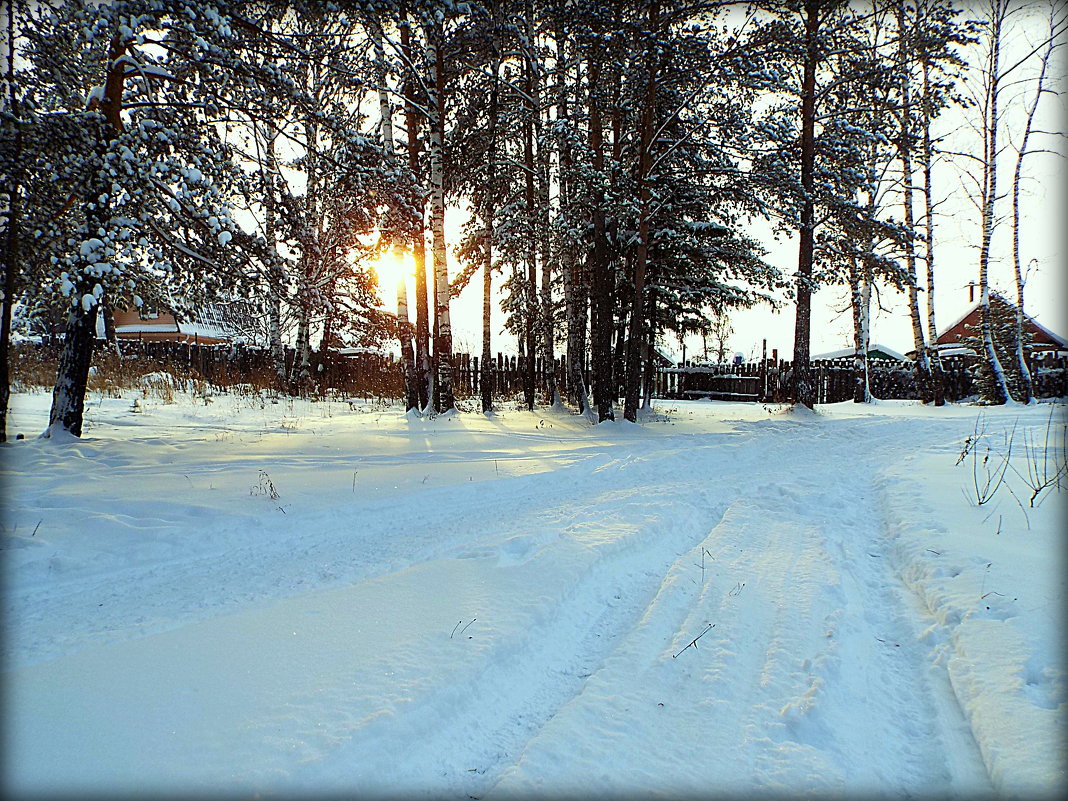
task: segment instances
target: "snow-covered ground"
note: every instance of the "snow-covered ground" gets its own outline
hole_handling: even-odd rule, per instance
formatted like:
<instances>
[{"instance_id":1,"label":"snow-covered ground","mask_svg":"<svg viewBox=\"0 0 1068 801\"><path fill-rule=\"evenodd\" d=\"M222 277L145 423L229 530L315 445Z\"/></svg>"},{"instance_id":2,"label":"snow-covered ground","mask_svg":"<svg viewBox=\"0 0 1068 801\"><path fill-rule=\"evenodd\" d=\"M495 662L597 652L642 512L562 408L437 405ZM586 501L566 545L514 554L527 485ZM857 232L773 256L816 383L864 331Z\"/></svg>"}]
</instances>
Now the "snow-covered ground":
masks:
<instances>
[{"instance_id":1,"label":"snow-covered ground","mask_svg":"<svg viewBox=\"0 0 1068 801\"><path fill-rule=\"evenodd\" d=\"M1063 445L1064 406L927 408L908 402L825 406L812 413L753 405L700 402L661 403L655 420L592 426L582 417L546 411L408 419L396 407L219 396L213 399L91 398L86 439L65 444L32 438L46 426L48 394L15 395L9 431L28 438L3 447L3 795L204 794L434 798L781 795L1039 797L1065 790L1064 493L1049 492L1031 509L1023 478L1011 470L989 502L977 506L975 483L999 468L1011 432L1013 466L1027 476L1026 446L1042 453L1051 410L1055 410L1052 447ZM963 443L978 430L983 436L959 465Z\"/></svg>"}]
</instances>

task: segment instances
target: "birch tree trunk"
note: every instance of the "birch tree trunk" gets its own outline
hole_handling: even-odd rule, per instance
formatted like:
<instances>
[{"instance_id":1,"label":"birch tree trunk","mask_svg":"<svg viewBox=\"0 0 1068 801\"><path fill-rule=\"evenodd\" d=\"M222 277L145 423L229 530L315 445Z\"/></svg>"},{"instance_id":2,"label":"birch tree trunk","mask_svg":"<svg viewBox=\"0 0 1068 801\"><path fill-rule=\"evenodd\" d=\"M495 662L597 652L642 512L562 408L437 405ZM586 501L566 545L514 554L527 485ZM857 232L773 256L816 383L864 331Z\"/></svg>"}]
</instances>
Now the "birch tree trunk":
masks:
<instances>
[{"instance_id":1,"label":"birch tree trunk","mask_svg":"<svg viewBox=\"0 0 1068 801\"><path fill-rule=\"evenodd\" d=\"M858 265L858 261L854 256L849 263L849 275L854 336L854 381L853 402L858 403L868 403L872 400L869 381L869 366L868 357L869 343L870 285L867 267Z\"/></svg>"},{"instance_id":2,"label":"birch tree trunk","mask_svg":"<svg viewBox=\"0 0 1068 801\"><path fill-rule=\"evenodd\" d=\"M389 95L387 80L387 68L385 55L381 22L377 15L369 15L369 25L373 42L375 78L378 85L378 95L380 119L380 134L382 138L384 152L391 163L395 154L392 115L392 105Z\"/></svg>"},{"instance_id":3,"label":"birch tree trunk","mask_svg":"<svg viewBox=\"0 0 1068 801\"><path fill-rule=\"evenodd\" d=\"M984 154L982 191L981 243L979 263L979 274L982 348L990 380L984 383L982 401L996 405L1004 405L1009 399L1006 378L993 342L993 321L990 303L989 273L991 240L995 223L995 207L997 188L997 171L1000 77L1000 51L1004 20L1007 14L1008 0L990 0L990 47L986 66L983 116Z\"/></svg>"},{"instance_id":4,"label":"birch tree trunk","mask_svg":"<svg viewBox=\"0 0 1068 801\"><path fill-rule=\"evenodd\" d=\"M444 230L445 205L444 196L443 154L445 111L444 95L445 87L441 23L436 21L428 27L428 56L432 67L433 87L429 105L431 192L431 223L435 292L435 329L434 358L438 389L435 410L441 414L455 409L452 381L452 333L450 313L450 290L446 259L446 246Z\"/></svg>"},{"instance_id":5,"label":"birch tree trunk","mask_svg":"<svg viewBox=\"0 0 1068 801\"><path fill-rule=\"evenodd\" d=\"M1036 112L1042 96L1047 90L1046 83L1049 65L1056 43L1056 4L1050 2L1049 37L1041 56L1039 73L1037 77L1033 98L1027 108L1024 128L1016 160L1012 190L1013 230L1013 264L1017 298L1014 322L1015 359L1018 376L1018 401L1027 404L1032 402L1034 395L1033 384L1024 348L1024 300L1025 278L1021 264L1020 226L1021 219L1020 194L1024 159L1028 152Z\"/></svg>"},{"instance_id":6,"label":"birch tree trunk","mask_svg":"<svg viewBox=\"0 0 1068 801\"><path fill-rule=\"evenodd\" d=\"M0 442L7 442L7 421L10 399L10 348L12 317L19 267L19 242L18 229L20 217L22 188L17 171L13 171L7 178L7 184L1 188L3 231L1 235L3 244L2 268L4 275L2 291L4 296L0 302ZM15 165L20 165L23 141L18 101L14 79L15 27L15 0L8 0L6 18L7 48L5 78L7 93L5 106L14 129L11 139L13 149L12 160Z\"/></svg>"},{"instance_id":7,"label":"birch tree trunk","mask_svg":"<svg viewBox=\"0 0 1068 801\"><path fill-rule=\"evenodd\" d=\"M922 61L922 83L921 156L923 176L924 216L924 256L926 271L926 311L927 335L934 401L935 406L943 406L945 402L945 375L937 348L938 335L935 311L935 262L934 203L932 186L933 150L931 131L933 112L931 101L930 63L925 55Z\"/></svg>"}]
</instances>

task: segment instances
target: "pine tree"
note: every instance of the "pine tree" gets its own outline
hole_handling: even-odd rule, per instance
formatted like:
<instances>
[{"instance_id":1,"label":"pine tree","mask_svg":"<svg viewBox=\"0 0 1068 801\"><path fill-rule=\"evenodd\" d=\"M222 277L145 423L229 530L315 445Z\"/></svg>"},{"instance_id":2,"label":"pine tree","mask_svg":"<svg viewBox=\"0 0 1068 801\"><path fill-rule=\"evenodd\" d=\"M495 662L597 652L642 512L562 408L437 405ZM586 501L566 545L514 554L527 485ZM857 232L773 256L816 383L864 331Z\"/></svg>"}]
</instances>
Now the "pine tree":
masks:
<instances>
[{"instance_id":1,"label":"pine tree","mask_svg":"<svg viewBox=\"0 0 1068 801\"><path fill-rule=\"evenodd\" d=\"M69 193L69 214L56 221L58 289L67 302L66 330L46 437L62 431L81 435L85 392L94 344L98 310L105 295L117 304L140 304L139 286L162 297L182 299L175 306L193 303L243 284L249 253L263 250L263 239L245 234L232 220L231 190L241 179L231 148L220 136L214 124L224 104L220 85L205 74L223 66L236 69L240 59L232 20L214 3L164 5L133 0L89 8L73 1L33 7L31 22L23 29L25 59L42 87L47 87L51 109L45 126L66 125L70 136L48 155L55 181Z\"/></svg>"}]
</instances>

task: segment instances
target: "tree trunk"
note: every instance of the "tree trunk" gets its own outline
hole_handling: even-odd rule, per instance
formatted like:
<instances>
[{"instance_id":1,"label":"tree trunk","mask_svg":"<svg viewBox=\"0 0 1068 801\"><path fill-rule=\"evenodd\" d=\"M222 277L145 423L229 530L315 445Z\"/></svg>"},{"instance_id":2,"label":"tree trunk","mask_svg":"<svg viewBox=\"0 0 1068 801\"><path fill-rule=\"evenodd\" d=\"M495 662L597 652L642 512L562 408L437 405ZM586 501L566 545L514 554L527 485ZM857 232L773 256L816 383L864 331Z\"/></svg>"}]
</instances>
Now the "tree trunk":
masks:
<instances>
[{"instance_id":1,"label":"tree trunk","mask_svg":"<svg viewBox=\"0 0 1068 801\"><path fill-rule=\"evenodd\" d=\"M659 26L659 5L657 0L652 0L648 8L649 42L646 55L646 88L639 129L639 145L637 182L639 201L639 217L634 276L634 294L627 343L624 403L624 418L632 422L636 421L640 395L641 373L641 345L645 338L643 334L646 271L650 246L650 191L649 184L652 163L653 129L656 100L656 83L657 63L653 41L657 37Z\"/></svg>"},{"instance_id":2,"label":"tree trunk","mask_svg":"<svg viewBox=\"0 0 1068 801\"><path fill-rule=\"evenodd\" d=\"M6 197L5 229L3 233L4 250L2 259L4 272L2 305L0 305L0 442L7 441L7 418L10 400L10 347L12 316L15 295L18 266L18 247L19 243L18 230L21 201L21 188L17 179L13 175L12 182L3 190ZM15 153L20 152L21 132L15 132ZM10 18L11 7L9 3L8 13Z\"/></svg>"},{"instance_id":3,"label":"tree trunk","mask_svg":"<svg viewBox=\"0 0 1068 801\"><path fill-rule=\"evenodd\" d=\"M1023 162L1027 154L1035 116L1039 103L1046 88L1046 81L1050 59L1056 45L1055 6L1051 4L1050 36L1042 55L1033 98L1027 109L1025 127L1016 160L1012 190L1013 228L1013 264L1017 299L1014 319L1015 359L1016 364L1018 399L1021 403L1030 404L1034 397L1034 388L1024 348L1024 300L1025 278L1021 264L1020 226L1021 219L1020 206L1020 189L1023 173Z\"/></svg>"},{"instance_id":4,"label":"tree trunk","mask_svg":"<svg viewBox=\"0 0 1068 801\"><path fill-rule=\"evenodd\" d=\"M803 71L801 105L800 177L803 196L800 221L798 263L796 286L796 308L792 376L792 393L794 402L812 408L815 400L815 388L812 382L809 360L810 352L812 279L815 246L814 229L815 98L818 52L819 10L821 4L816 0L806 0L804 4L806 52Z\"/></svg>"},{"instance_id":5,"label":"tree trunk","mask_svg":"<svg viewBox=\"0 0 1068 801\"><path fill-rule=\"evenodd\" d=\"M433 402L431 390L433 386L430 359L430 311L427 290L425 224L425 212L424 203L420 195L415 212L417 218L412 228L412 257L415 262L415 365L420 411L429 411ZM404 82L404 122L408 132L408 168L417 178L423 174L419 164L420 145L419 138L420 115L416 103L416 78L409 74ZM402 55L407 64L414 64L411 37L411 27L405 14L399 22Z\"/></svg>"},{"instance_id":6,"label":"tree trunk","mask_svg":"<svg viewBox=\"0 0 1068 801\"><path fill-rule=\"evenodd\" d=\"M645 358L641 408L651 411L651 401L655 386L657 369L655 348L657 336L656 317L656 294L654 290L656 282L654 277L650 276L645 315L648 325L646 329L647 337L645 345Z\"/></svg>"},{"instance_id":7,"label":"tree trunk","mask_svg":"<svg viewBox=\"0 0 1068 801\"><path fill-rule=\"evenodd\" d=\"M528 24L528 33L532 50L528 55L530 70L530 96L532 103L532 115L534 142L536 146L535 162L537 183L536 220L536 239L541 267L540 307L538 315L540 347L544 370L545 392L548 406L557 406L560 402L554 369L555 359L552 295L552 283L553 261L549 253L550 195L548 168L549 155L543 134L540 66L533 48L535 44L533 30ZM533 19L533 11L532 6L528 21Z\"/></svg>"},{"instance_id":8,"label":"tree trunk","mask_svg":"<svg viewBox=\"0 0 1068 801\"><path fill-rule=\"evenodd\" d=\"M82 436L84 404L95 339L98 306L92 303L87 310L81 300L93 290L87 282L79 282L76 286L67 319L64 344L60 354L48 428L42 436L50 439L60 430L64 430L78 437Z\"/></svg>"},{"instance_id":9,"label":"tree trunk","mask_svg":"<svg viewBox=\"0 0 1068 801\"><path fill-rule=\"evenodd\" d=\"M491 324L492 306L492 223L488 227L486 250L483 268L482 350L479 386L482 412L487 414L493 411L493 399L494 367L492 351L492 328Z\"/></svg>"},{"instance_id":10,"label":"tree trunk","mask_svg":"<svg viewBox=\"0 0 1068 801\"><path fill-rule=\"evenodd\" d=\"M567 368L566 386L569 403L577 407L580 414L590 415L590 404L583 371L587 334L588 310L588 287L581 260L577 258L569 242L565 242L560 251L560 262L564 285ZM571 202L572 158L567 126L570 119L568 93L569 78L566 66L565 36L559 21L556 33L557 48L557 97L560 209L569 211Z\"/></svg>"},{"instance_id":11,"label":"tree trunk","mask_svg":"<svg viewBox=\"0 0 1068 801\"><path fill-rule=\"evenodd\" d=\"M524 400L529 411L535 408L538 313L537 284L537 253L538 223L536 209L536 170L533 145L534 131L533 116L538 113L530 99L533 85L531 62L529 58L524 61L526 109L523 125L524 199L529 230L525 248L526 274L524 285L524 335L527 357L524 374Z\"/></svg>"},{"instance_id":12,"label":"tree trunk","mask_svg":"<svg viewBox=\"0 0 1068 801\"><path fill-rule=\"evenodd\" d=\"M487 414L493 411L494 365L492 351L492 329L493 283L492 278L494 247L497 181L497 164L500 68L501 64L501 52L498 29L497 5L493 2L491 9L493 23L492 46L493 50L492 77L488 110L489 148L483 215L484 220L482 351L480 377L480 390L482 413Z\"/></svg>"},{"instance_id":13,"label":"tree trunk","mask_svg":"<svg viewBox=\"0 0 1068 801\"><path fill-rule=\"evenodd\" d=\"M420 411L412 327L409 318L406 281L402 276L397 285L397 331L404 377L406 412L413 410ZM379 127L386 159L392 164L395 160L395 147L393 130L392 105L388 94L386 64L381 23L377 15L368 15L375 56L375 72L378 90L380 121Z\"/></svg>"},{"instance_id":14,"label":"tree trunk","mask_svg":"<svg viewBox=\"0 0 1068 801\"><path fill-rule=\"evenodd\" d=\"M319 123L310 113L304 121L306 186L303 207L303 220L300 237L301 252L300 263L300 282L296 298L298 305L298 327L290 392L305 397L310 391L312 382L311 367L311 335L313 308L315 304L315 283L322 273L323 257L320 246L320 222L318 156L318 139ZM309 65L306 81L313 95L317 85L317 68Z\"/></svg>"},{"instance_id":15,"label":"tree trunk","mask_svg":"<svg viewBox=\"0 0 1068 801\"><path fill-rule=\"evenodd\" d=\"M265 162L260 162L260 174L264 212L264 234L272 261L269 267L267 283L268 323L268 339L277 392L285 391L286 379L285 349L282 339L282 302L286 287L286 275L277 248L276 226L277 214L273 176L279 173L275 144L276 138L268 133L265 144ZM254 123L254 135L259 143L259 133Z\"/></svg>"},{"instance_id":16,"label":"tree trunk","mask_svg":"<svg viewBox=\"0 0 1068 801\"><path fill-rule=\"evenodd\" d=\"M930 98L930 66L925 55L922 64L922 74L923 110L921 126L922 133L921 156L923 165L925 213L925 243L927 326L927 334L934 400L935 406L943 406L945 402L945 375L937 347L938 332L936 323L934 294L935 284L934 204L932 185L933 153L931 134L931 125L933 113Z\"/></svg>"},{"instance_id":17,"label":"tree trunk","mask_svg":"<svg viewBox=\"0 0 1068 801\"><path fill-rule=\"evenodd\" d=\"M452 381L452 334L450 312L450 290L446 259L446 246L444 229L445 216L443 158L445 112L444 97L445 85L443 55L441 44L442 33L440 23L434 23L428 31L428 53L433 71L433 95L429 104L430 112L431 224L435 290L435 326L434 359L438 390L435 409L441 414L455 409Z\"/></svg>"},{"instance_id":18,"label":"tree trunk","mask_svg":"<svg viewBox=\"0 0 1068 801\"><path fill-rule=\"evenodd\" d=\"M0 442L7 442L7 419L10 401L10 346L12 318L19 266L19 240L18 229L20 222L22 188L17 172L8 176L9 182L2 190L5 198L4 229L1 237L3 245L2 263L3 275L3 296L0 302ZM12 140L12 161L16 168L22 163L21 157L23 141L14 77L15 27L15 0L7 0L7 50L6 79L9 92L6 105L14 130Z\"/></svg>"},{"instance_id":19,"label":"tree trunk","mask_svg":"<svg viewBox=\"0 0 1068 801\"><path fill-rule=\"evenodd\" d=\"M869 382L869 365L868 361L869 339L870 286L867 275L868 269L858 266L857 259L853 257L849 266L849 274L854 335L854 381L853 402L858 403L869 403L872 399Z\"/></svg>"},{"instance_id":20,"label":"tree trunk","mask_svg":"<svg viewBox=\"0 0 1068 801\"><path fill-rule=\"evenodd\" d=\"M86 266L82 266L76 279L67 318L64 345L59 359L48 428L41 436L49 439L60 431L66 431L75 436L82 436L84 403L95 338L96 318L98 309L95 290L98 285ZM109 210L96 201L111 192L111 183L105 172L105 157L111 141L119 135L123 126L121 115L124 94L126 39L115 33L109 47L103 97L99 107L104 119L97 133L98 167L88 188L85 210L85 235L90 238L107 225Z\"/></svg>"},{"instance_id":21,"label":"tree trunk","mask_svg":"<svg viewBox=\"0 0 1068 801\"><path fill-rule=\"evenodd\" d=\"M925 340L919 302L919 291L915 247L913 236L915 224L913 196L913 167L910 123L912 114L909 71L910 65L907 58L907 43L905 9L903 5L898 5L897 10L899 45L899 58L901 105L900 111L898 153L902 167L902 186L904 213L904 222L909 238L905 244L909 307L914 344L915 360L920 396L923 403L931 403L934 398L928 348Z\"/></svg>"},{"instance_id":22,"label":"tree trunk","mask_svg":"<svg viewBox=\"0 0 1068 801\"><path fill-rule=\"evenodd\" d=\"M998 99L1001 86L999 78L1002 25L1007 8L1007 0L991 0L990 52L987 67L987 83L984 101L984 148L982 214L982 233L979 266L982 347L990 380L983 383L982 400L992 405L1004 405L1009 399L1005 374L995 349L993 338L993 323L990 305L989 270L991 240L995 221L995 206L997 186L997 131L999 120Z\"/></svg>"},{"instance_id":23,"label":"tree trunk","mask_svg":"<svg viewBox=\"0 0 1068 801\"><path fill-rule=\"evenodd\" d=\"M412 410L419 411L418 380L415 365L415 360L413 348L413 334L409 316L406 285L403 278L398 283L397 292L398 314L398 334L405 382L406 412Z\"/></svg>"},{"instance_id":24,"label":"tree trunk","mask_svg":"<svg viewBox=\"0 0 1068 801\"><path fill-rule=\"evenodd\" d=\"M375 77L378 84L378 93L380 120L380 130L383 144L383 148L388 160L392 161L394 154L394 145L392 115L392 106L389 96L387 84L387 73L381 22L378 16L373 14L368 17L371 34L373 40Z\"/></svg>"},{"instance_id":25,"label":"tree trunk","mask_svg":"<svg viewBox=\"0 0 1068 801\"><path fill-rule=\"evenodd\" d=\"M615 280L608 238L603 185L605 170L603 127L600 92L601 69L599 54L591 60L589 71L589 141L593 171L599 176L593 195L592 221L593 225L593 240L589 258L589 266L591 277L591 361L594 401L597 411L598 423L614 418L614 405L616 393L612 348L614 285Z\"/></svg>"}]
</instances>

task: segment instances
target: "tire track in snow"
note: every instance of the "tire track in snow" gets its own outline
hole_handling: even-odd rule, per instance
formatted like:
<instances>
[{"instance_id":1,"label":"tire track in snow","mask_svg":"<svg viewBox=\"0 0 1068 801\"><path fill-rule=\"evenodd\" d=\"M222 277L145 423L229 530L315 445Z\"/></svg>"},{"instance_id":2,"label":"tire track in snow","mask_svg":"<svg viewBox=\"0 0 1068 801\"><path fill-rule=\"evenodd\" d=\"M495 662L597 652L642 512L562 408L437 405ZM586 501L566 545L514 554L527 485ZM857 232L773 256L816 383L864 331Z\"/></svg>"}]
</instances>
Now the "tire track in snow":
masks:
<instances>
[{"instance_id":1,"label":"tire track in snow","mask_svg":"<svg viewBox=\"0 0 1068 801\"><path fill-rule=\"evenodd\" d=\"M899 580L879 552L883 535L870 488L876 453L858 456L853 432L820 431L835 457L815 466L783 444L800 434L789 427L777 427L758 456L780 458L775 472L781 478L734 502L702 547L716 559L714 577L696 596L679 577L694 559L680 556L637 629L618 639L607 670L589 680L578 695L527 745L522 758L505 772L495 790L505 796L570 790L569 781L592 775L603 793L677 792L686 796L716 791L835 792L908 794L951 791L956 777L944 762L944 722L925 678L925 655L908 620ZM577 755L558 753L567 731L595 714L618 723L593 729ZM605 774L618 738L641 738L646 763L616 766ZM610 689L636 677L646 677L660 700L642 691L613 696ZM670 657L709 622L716 623L682 665ZM751 785L725 788L720 782L737 779L737 764L751 765ZM670 715L648 716L652 704L673 709Z\"/></svg>"},{"instance_id":2,"label":"tire track in snow","mask_svg":"<svg viewBox=\"0 0 1068 801\"><path fill-rule=\"evenodd\" d=\"M405 787L405 797L458 798L477 796L492 787L502 771L517 761L524 747L559 710L581 692L585 681L599 670L617 642L638 623L659 590L666 570L714 526L720 514L708 492L694 483L655 482L665 471L664 457L643 457L605 465L593 473L610 474L580 496L544 513L542 523L551 533L552 549L524 554L524 559L556 565L560 574L582 570L568 579L566 590L553 598L538 598L533 624L514 640L496 644L484 667L462 684L448 686L398 720L380 721L357 733L351 742L309 770L309 786L320 787L324 775L333 776L338 790L355 786L388 792L411 774L428 777L426 787ZM387 750L403 749L404 759L396 774L378 763L369 770L360 769L360 754L385 742ZM515 561L507 539L498 543L496 555L485 545L460 557ZM298 776L294 787L304 790Z\"/></svg>"}]
</instances>

